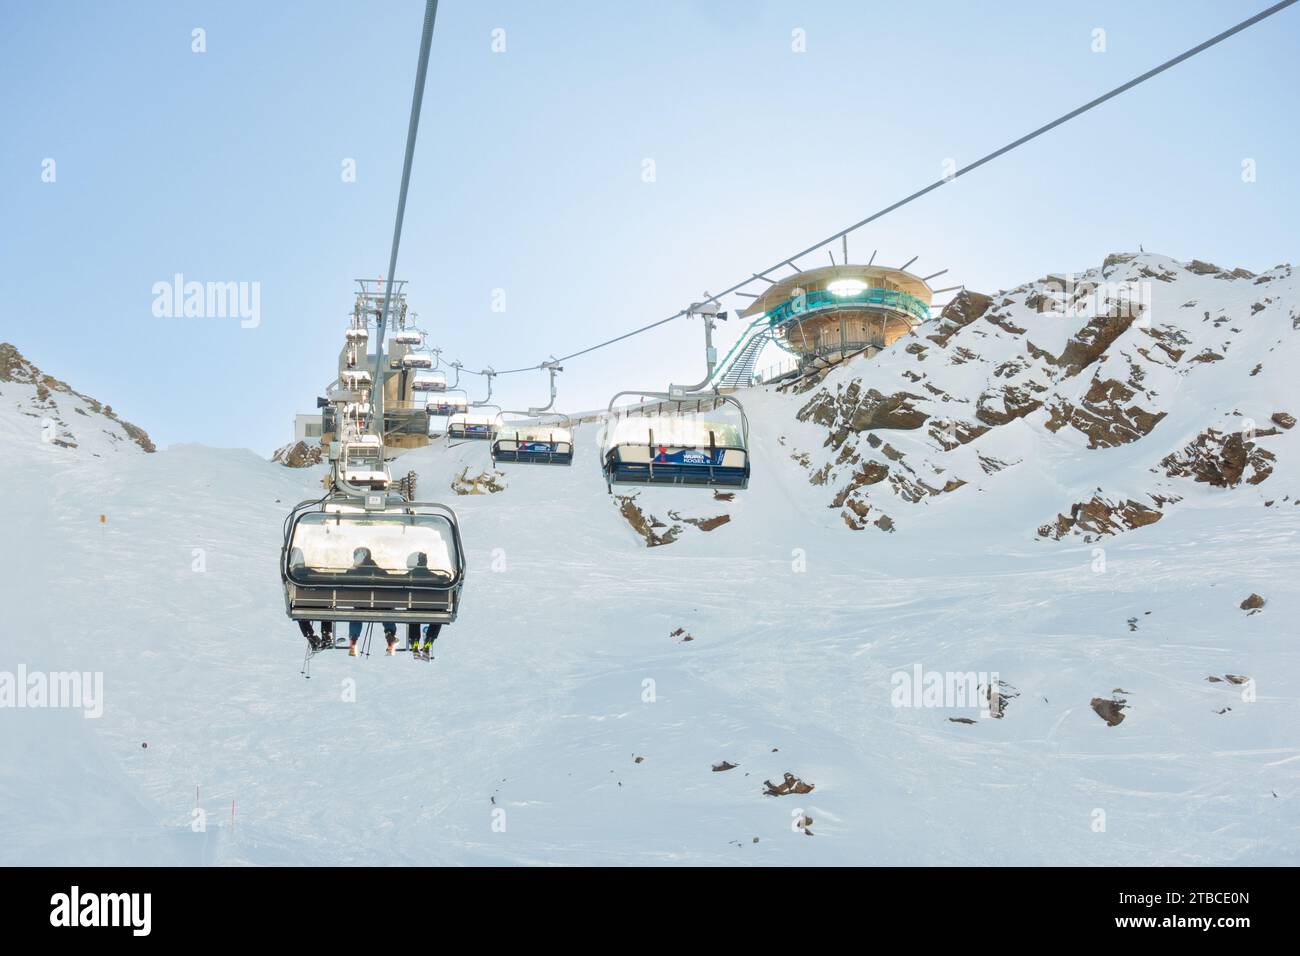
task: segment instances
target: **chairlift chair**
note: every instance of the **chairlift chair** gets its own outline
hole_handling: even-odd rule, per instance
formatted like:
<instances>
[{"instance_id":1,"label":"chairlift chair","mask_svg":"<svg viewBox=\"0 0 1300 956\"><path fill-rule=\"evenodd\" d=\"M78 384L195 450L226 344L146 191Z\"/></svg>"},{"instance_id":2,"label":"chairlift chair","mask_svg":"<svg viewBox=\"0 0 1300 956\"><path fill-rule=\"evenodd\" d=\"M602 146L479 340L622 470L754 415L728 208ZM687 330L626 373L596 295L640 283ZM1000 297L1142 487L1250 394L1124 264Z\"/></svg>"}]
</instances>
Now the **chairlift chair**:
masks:
<instances>
[{"instance_id":1,"label":"chairlift chair","mask_svg":"<svg viewBox=\"0 0 1300 956\"><path fill-rule=\"evenodd\" d=\"M747 417L740 402L732 396L712 393L620 391L610 401L602 443L602 470L610 492L615 484L649 485L654 484L747 488L750 475ZM735 406L739 415L739 425L724 420L716 407L706 410L701 407L704 401ZM654 400L651 405L629 406L620 413L614 408L619 397L636 396Z\"/></svg>"},{"instance_id":2,"label":"chairlift chair","mask_svg":"<svg viewBox=\"0 0 1300 956\"><path fill-rule=\"evenodd\" d=\"M422 371L416 373L412 381L412 391L439 393L447 391L446 374L440 371Z\"/></svg>"},{"instance_id":3,"label":"chairlift chair","mask_svg":"<svg viewBox=\"0 0 1300 956\"><path fill-rule=\"evenodd\" d=\"M533 464L571 465L573 460L573 442L571 420L561 413L545 412L536 413L503 411L496 417L491 438L491 455L494 462L511 462ZM526 421L505 421L504 415L525 416ZM543 416L558 419L557 423L539 420Z\"/></svg>"},{"instance_id":4,"label":"chairlift chair","mask_svg":"<svg viewBox=\"0 0 1300 956\"><path fill-rule=\"evenodd\" d=\"M403 622L411 624L450 624L456 620L466 568L457 515L449 506L431 502L405 502L399 495L378 492L363 501L353 498L300 501L285 520L281 564L287 615L294 620L345 622Z\"/></svg>"},{"instance_id":5,"label":"chairlift chair","mask_svg":"<svg viewBox=\"0 0 1300 956\"><path fill-rule=\"evenodd\" d=\"M432 416L445 417L468 412L468 400L461 389L462 394L453 394L450 390L426 401L426 411Z\"/></svg>"},{"instance_id":6,"label":"chairlift chair","mask_svg":"<svg viewBox=\"0 0 1300 956\"><path fill-rule=\"evenodd\" d=\"M447 425L447 439L464 439L487 440L492 437L495 415L478 412L460 412L450 416Z\"/></svg>"}]
</instances>

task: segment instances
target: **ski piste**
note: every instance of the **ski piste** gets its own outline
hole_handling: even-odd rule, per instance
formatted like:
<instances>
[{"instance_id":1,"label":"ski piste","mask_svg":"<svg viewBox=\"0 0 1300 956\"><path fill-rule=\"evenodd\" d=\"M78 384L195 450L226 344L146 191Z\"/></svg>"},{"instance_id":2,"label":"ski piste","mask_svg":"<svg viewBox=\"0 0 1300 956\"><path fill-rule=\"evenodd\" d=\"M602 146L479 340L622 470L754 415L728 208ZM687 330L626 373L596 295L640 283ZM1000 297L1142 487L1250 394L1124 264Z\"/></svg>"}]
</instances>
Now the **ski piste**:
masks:
<instances>
[{"instance_id":1,"label":"ski piste","mask_svg":"<svg viewBox=\"0 0 1300 956\"><path fill-rule=\"evenodd\" d=\"M361 30L347 11L321 9L319 27L370 65L336 84L282 84L326 69L232 11L230 23L284 47L282 69L252 76L259 102L301 96L270 128L251 112L235 135L171 143L142 180L121 170L113 137L157 119L138 89L166 89L216 118L242 101L230 41L178 69L129 4L85 33L132 27L157 77L102 78L111 130L62 71L33 69L25 51L43 48L75 77L136 42L93 50L34 10L0 69L46 79L12 118L23 172L13 193L15 344L0 345L0 431L9 493L0 558L8 639L0 642L0 862L18 865L275 867L284 865L1089 866L1124 877L1135 868L1300 865L1300 653L1292 634L1299 598L1300 279L1286 262L1296 207L1286 100L1265 82L1296 15L1221 43L1204 10L1153 33L1148 12L1107 13L1117 57L1057 49L1077 28L1046 12L1036 55L1062 67L1014 90L976 64L948 113L914 68L904 88L873 67L871 89L835 82L862 68L860 34L813 29L809 58L784 61L787 30L691 28L693 70L651 71L663 111L614 76L627 51L606 58L602 84L556 79L554 11L501 56L462 49L464 17L430 39L383 9ZM872 64L905 49L910 63L969 62L947 17L881 33L915 14L900 7L872 25ZM717 96L750 124L695 138L664 137L664 112L686 116ZM627 101L557 119L554 81L571 95ZM1007 14L991 10L968 40L996 53ZM466 140L485 88L501 120ZM812 95L747 99L771 77ZM1214 151L1184 135L1215 116ZM44 154L58 153L58 178L36 181ZM693 76L698 96L682 97L668 79ZM535 178L517 158L536 139ZM227 139L269 160L248 166ZM564 150L541 145L560 121ZM1223 75L1252 85L1235 101ZM861 149L871 128L889 148Z\"/></svg>"}]
</instances>

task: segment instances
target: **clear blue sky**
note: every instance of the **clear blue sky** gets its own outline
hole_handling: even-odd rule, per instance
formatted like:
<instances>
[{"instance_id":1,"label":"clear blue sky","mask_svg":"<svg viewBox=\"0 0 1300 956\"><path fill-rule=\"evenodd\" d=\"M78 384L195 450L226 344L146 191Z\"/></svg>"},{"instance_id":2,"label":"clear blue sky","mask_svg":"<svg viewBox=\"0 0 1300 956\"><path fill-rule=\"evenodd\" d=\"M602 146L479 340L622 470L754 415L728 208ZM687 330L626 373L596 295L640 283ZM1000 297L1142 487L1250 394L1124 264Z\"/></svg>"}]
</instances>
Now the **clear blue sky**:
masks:
<instances>
[{"instance_id":1,"label":"clear blue sky","mask_svg":"<svg viewBox=\"0 0 1300 956\"><path fill-rule=\"evenodd\" d=\"M472 368L528 365L670 314L707 289L720 289L939 177L945 157L964 163L1263 8L1268 0L1158 0L1090 3L828 2L495 3L443 0L438 18L398 273L437 344ZM5 0L0 5L0 333L40 365L145 427L161 445L188 441L269 451L289 438L292 414L307 410L332 374L355 278L385 272L423 8L422 2L84 2ZM1297 258L1300 186L1295 98L1300 85L1300 7L1291 9L867 229L851 240L851 253L894 265L919 253L916 271L952 270L943 280L993 292L1056 271L1088 268L1113 250L1146 250L1259 270ZM620 387L694 381L701 375L700 328L681 322L568 364L559 405L591 409ZM152 285L180 272L188 279L261 283L261 326L246 330L233 319L154 318ZM498 380L508 406L544 398L543 375ZM207 53L190 52L193 28L206 30ZM357 183L341 179L343 159L357 160ZM805 30L807 53L791 52L793 29ZM1256 161L1257 182L1241 182L1244 158ZM56 160L57 182L41 182L44 159ZM492 53L493 29L505 29L506 53ZM1097 27L1106 30L1106 53L1091 51ZM506 290L506 312L491 311L496 288ZM656 162L656 182L641 180L645 158Z\"/></svg>"}]
</instances>

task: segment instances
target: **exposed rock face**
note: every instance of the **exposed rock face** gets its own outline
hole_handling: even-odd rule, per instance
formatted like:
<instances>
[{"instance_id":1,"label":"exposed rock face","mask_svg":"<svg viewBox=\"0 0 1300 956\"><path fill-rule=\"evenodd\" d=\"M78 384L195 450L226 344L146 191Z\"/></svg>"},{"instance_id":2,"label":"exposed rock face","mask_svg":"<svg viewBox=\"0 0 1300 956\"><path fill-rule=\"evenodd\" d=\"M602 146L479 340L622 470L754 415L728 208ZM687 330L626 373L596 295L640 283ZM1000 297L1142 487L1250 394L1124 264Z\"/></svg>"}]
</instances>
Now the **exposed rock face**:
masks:
<instances>
[{"instance_id":1,"label":"exposed rock face","mask_svg":"<svg viewBox=\"0 0 1300 956\"><path fill-rule=\"evenodd\" d=\"M1136 315L1129 314L1116 316L1106 315L1095 318L1083 327L1069 342L1056 362L1070 377L1077 374L1100 358L1105 351L1135 320Z\"/></svg>"},{"instance_id":2,"label":"exposed rock face","mask_svg":"<svg viewBox=\"0 0 1300 956\"><path fill-rule=\"evenodd\" d=\"M919 429L929 416L915 409L913 403L921 400L921 396L902 391L887 396L873 388L863 389L856 380L833 396L823 391L799 411L798 418L803 421L813 421L826 426L831 431L826 444L834 448L840 447L849 434L881 428L898 429Z\"/></svg>"},{"instance_id":3,"label":"exposed rock face","mask_svg":"<svg viewBox=\"0 0 1300 956\"><path fill-rule=\"evenodd\" d=\"M296 468L309 467L324 462L324 448L318 443L309 444L305 440L283 446L274 452L271 460L287 467Z\"/></svg>"},{"instance_id":4,"label":"exposed rock face","mask_svg":"<svg viewBox=\"0 0 1300 956\"><path fill-rule=\"evenodd\" d=\"M1056 520L1035 530L1045 537L1111 535L1154 523L1187 494L1179 479L1189 478L1223 488L1257 484L1279 466L1274 449L1259 444L1295 425L1292 413L1257 403L1286 391L1276 379L1298 360L1291 329L1300 329L1300 287L1286 264L1259 275L1197 261L1182 263L1159 255L1120 253L1078 276L1050 276L992 296L963 291L928 325L870 358L861 357L783 386L786 392L808 392L797 418L819 428L820 442L807 439L786 449L849 529L904 530L912 508L946 505L949 494L977 509L980 494L1014 483L1027 462L1070 489ZM1077 461L1074 450L1106 451L1132 445L1146 450L1113 457L1131 474L1113 484L1125 491L1105 496L1092 478L1077 483L1072 476L1095 472L1095 466ZM1273 423L1236 439L1204 427L1209 413Z\"/></svg>"},{"instance_id":5,"label":"exposed rock face","mask_svg":"<svg viewBox=\"0 0 1300 956\"><path fill-rule=\"evenodd\" d=\"M946 345L949 339L960 329L983 317L992 305L993 300L990 296L963 289L942 311L934 332L926 336L931 341L941 346Z\"/></svg>"},{"instance_id":6,"label":"exposed rock face","mask_svg":"<svg viewBox=\"0 0 1300 956\"><path fill-rule=\"evenodd\" d=\"M1252 593L1240 603L1240 609L1251 611L1261 609L1266 605L1266 600L1260 595L1256 593Z\"/></svg>"},{"instance_id":7,"label":"exposed rock face","mask_svg":"<svg viewBox=\"0 0 1300 956\"><path fill-rule=\"evenodd\" d=\"M634 531L645 540L647 547L657 547L673 543L692 528L705 533L712 532L731 523L731 514L725 511L718 513L719 501L731 501L733 497L711 495L706 498L697 498L693 495L671 501L678 507L665 507L663 511L668 519L662 519L650 511L642 491L626 494L614 494L614 500L620 513ZM651 493L647 500L665 505L670 502Z\"/></svg>"},{"instance_id":8,"label":"exposed rock face","mask_svg":"<svg viewBox=\"0 0 1300 956\"><path fill-rule=\"evenodd\" d=\"M1068 425L1088 437L1089 448L1107 448L1135 441L1150 433L1167 413L1147 411L1134 401L1137 391L1128 385L1115 380L1094 378L1081 403L1076 405L1064 400L1049 409L1050 418L1044 426L1054 432Z\"/></svg>"},{"instance_id":9,"label":"exposed rock face","mask_svg":"<svg viewBox=\"0 0 1300 956\"><path fill-rule=\"evenodd\" d=\"M633 529L646 540L648 548L669 544L676 540L682 529L680 525L669 526L652 515L647 514L636 504L637 494L615 496L620 513Z\"/></svg>"},{"instance_id":10,"label":"exposed rock face","mask_svg":"<svg viewBox=\"0 0 1300 956\"><path fill-rule=\"evenodd\" d=\"M35 386L35 397L25 414L48 419L55 424L58 433L50 439L50 443L63 448L75 448L79 446L72 424L60 417L64 413L55 394L66 396L63 400L73 412L86 416L101 415L112 424L102 429L111 439L124 438L148 453L156 452L156 447L143 429L118 417L111 407L71 388L68 384L45 373L28 360L11 343L0 343L0 383L13 383ZM85 426L81 423L77 423L77 429Z\"/></svg>"},{"instance_id":11,"label":"exposed rock face","mask_svg":"<svg viewBox=\"0 0 1300 956\"><path fill-rule=\"evenodd\" d=\"M730 514L723 514L705 518L685 517L676 511L670 510L668 515L675 521L680 521L693 526L704 532L711 531L730 522L731 518Z\"/></svg>"},{"instance_id":12,"label":"exposed rock face","mask_svg":"<svg viewBox=\"0 0 1300 956\"><path fill-rule=\"evenodd\" d=\"M1073 504L1069 515L1059 514L1054 522L1040 527L1038 531L1039 536L1058 540L1072 533L1082 535L1085 541L1091 541L1103 536L1117 534L1121 532L1155 523L1163 517L1159 507L1164 501L1157 501L1155 508L1130 499L1114 502L1095 495L1090 501Z\"/></svg>"},{"instance_id":13,"label":"exposed rock face","mask_svg":"<svg viewBox=\"0 0 1300 956\"><path fill-rule=\"evenodd\" d=\"M1166 456L1160 463L1168 476L1189 478L1218 487L1232 487L1244 480L1249 484L1259 484L1271 474L1275 457L1272 453L1258 446L1257 442L1247 440L1241 431L1225 433L1209 427L1192 442L1179 451Z\"/></svg>"}]
</instances>

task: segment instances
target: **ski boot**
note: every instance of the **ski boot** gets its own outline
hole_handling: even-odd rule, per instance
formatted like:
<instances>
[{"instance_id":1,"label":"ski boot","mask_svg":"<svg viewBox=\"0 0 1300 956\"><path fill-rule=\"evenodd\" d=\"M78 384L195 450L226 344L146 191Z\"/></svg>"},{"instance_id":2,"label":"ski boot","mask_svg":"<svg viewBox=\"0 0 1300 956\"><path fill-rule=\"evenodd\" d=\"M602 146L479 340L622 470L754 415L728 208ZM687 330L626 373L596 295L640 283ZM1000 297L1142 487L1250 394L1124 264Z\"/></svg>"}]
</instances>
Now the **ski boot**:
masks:
<instances>
[{"instance_id":1,"label":"ski boot","mask_svg":"<svg viewBox=\"0 0 1300 956\"><path fill-rule=\"evenodd\" d=\"M349 658L358 656L357 643L356 639L352 639L349 644L348 653Z\"/></svg>"}]
</instances>

